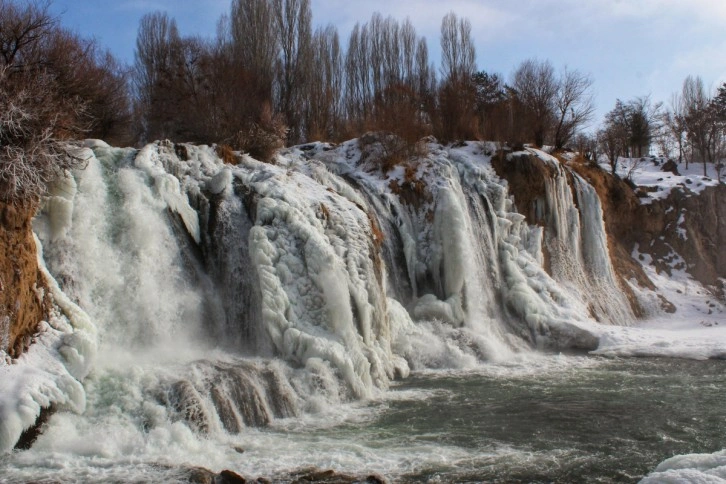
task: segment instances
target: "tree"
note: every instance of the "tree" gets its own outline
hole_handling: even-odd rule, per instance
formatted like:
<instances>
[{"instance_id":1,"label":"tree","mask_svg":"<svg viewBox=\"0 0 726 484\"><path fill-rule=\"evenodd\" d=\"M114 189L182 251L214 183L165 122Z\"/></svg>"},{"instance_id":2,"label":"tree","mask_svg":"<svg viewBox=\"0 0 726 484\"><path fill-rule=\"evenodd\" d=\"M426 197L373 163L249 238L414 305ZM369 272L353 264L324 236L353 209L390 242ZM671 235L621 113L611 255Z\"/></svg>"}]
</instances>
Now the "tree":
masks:
<instances>
[{"instance_id":1,"label":"tree","mask_svg":"<svg viewBox=\"0 0 726 484\"><path fill-rule=\"evenodd\" d=\"M525 130L529 132L532 140L536 146L543 146L552 126L556 97L559 90L559 84L552 65L549 61L540 62L533 59L529 59L520 64L513 74L512 88L515 94L518 104L522 109L520 122L524 124Z\"/></svg>"},{"instance_id":2,"label":"tree","mask_svg":"<svg viewBox=\"0 0 726 484\"><path fill-rule=\"evenodd\" d=\"M466 18L458 19L455 13L451 12L442 19L440 40L441 48L441 73L443 78L439 90L439 118L437 133L438 137L446 141L458 139L472 139L478 135L476 108L476 89L473 82L473 76L476 71L475 50L474 44L471 34L471 24Z\"/></svg>"},{"instance_id":3,"label":"tree","mask_svg":"<svg viewBox=\"0 0 726 484\"><path fill-rule=\"evenodd\" d=\"M174 105L179 103L178 92L174 77L175 65L179 63L181 41L175 21L165 13L156 12L144 15L141 19L137 35L133 77L141 124L140 137L142 141L153 139L172 137L178 113Z\"/></svg>"},{"instance_id":4,"label":"tree","mask_svg":"<svg viewBox=\"0 0 726 484\"><path fill-rule=\"evenodd\" d=\"M441 73L445 82L468 81L476 70L476 54L473 39L471 35L471 25L468 19L459 19L454 12L450 12L442 19L440 40L441 46Z\"/></svg>"},{"instance_id":5,"label":"tree","mask_svg":"<svg viewBox=\"0 0 726 484\"><path fill-rule=\"evenodd\" d=\"M484 71L479 71L473 75L472 80L475 90L475 104L478 117L478 124L484 139L495 140L501 140L505 137L505 133L508 126L509 103L509 99L506 87L500 75L495 73L491 74Z\"/></svg>"},{"instance_id":6,"label":"tree","mask_svg":"<svg viewBox=\"0 0 726 484\"><path fill-rule=\"evenodd\" d=\"M666 135L675 141L678 151L678 163L680 164L685 160L687 170L688 168L689 158L685 156L686 144L686 129L683 98L678 93L674 93L671 98L670 109L664 110L661 120Z\"/></svg>"},{"instance_id":7,"label":"tree","mask_svg":"<svg viewBox=\"0 0 726 484\"><path fill-rule=\"evenodd\" d=\"M558 76L549 61L539 61L530 59L525 61L515 70L512 80L512 90L518 110L518 122L522 124L526 134L537 146L541 146L550 139L555 149L562 149L571 141L579 129L591 120L594 112L594 106L591 90L593 82L590 77L575 70L564 69Z\"/></svg>"},{"instance_id":8,"label":"tree","mask_svg":"<svg viewBox=\"0 0 726 484\"><path fill-rule=\"evenodd\" d=\"M717 140L715 144L718 148L717 154L714 158L716 171L718 180L721 181L723 171L725 167L726 149L726 81L718 89L716 96L712 99L711 104L712 114L718 129Z\"/></svg>"},{"instance_id":9,"label":"tree","mask_svg":"<svg viewBox=\"0 0 726 484\"><path fill-rule=\"evenodd\" d=\"M640 163L640 159L649 149L652 138L657 134L660 125L657 121L663 117L660 113L661 103L651 104L649 96L642 96L626 102L617 99L615 107L606 114L604 125L598 133L598 143L603 151L608 156L612 172L616 177L617 158L621 156L632 158L627 177L631 178Z\"/></svg>"},{"instance_id":10,"label":"tree","mask_svg":"<svg viewBox=\"0 0 726 484\"><path fill-rule=\"evenodd\" d=\"M703 175L707 177L707 164L711 163L715 165L719 163L724 151L724 122L720 115L719 100L713 100L706 92L701 78L689 76L683 81L682 96L684 107L684 119L688 142L692 145L694 153L703 163Z\"/></svg>"},{"instance_id":11,"label":"tree","mask_svg":"<svg viewBox=\"0 0 726 484\"><path fill-rule=\"evenodd\" d=\"M67 170L80 166L85 161L74 156L73 151L65 141L92 133L101 126L98 118L103 118L103 126L111 133L118 128L119 116L128 114L103 112L106 106L115 106L122 111L126 105L122 76L115 70L118 65L114 60L109 68L102 63L109 55L102 55L93 42L85 40L61 28L48 11L48 3L32 2L19 5L7 0L0 0L0 200L13 203L35 202L44 192L49 182L64 175Z\"/></svg>"},{"instance_id":12,"label":"tree","mask_svg":"<svg viewBox=\"0 0 726 484\"><path fill-rule=\"evenodd\" d=\"M292 143L300 142L303 137L303 128L301 124L304 119L303 115L305 101L304 94L310 79L313 64L312 53L312 16L310 4L310 0L272 0L273 15L279 37L280 50L276 78L276 101L277 111L283 114L288 128L288 141Z\"/></svg>"},{"instance_id":13,"label":"tree","mask_svg":"<svg viewBox=\"0 0 726 484\"><path fill-rule=\"evenodd\" d=\"M608 158L612 174L616 177L619 177L617 170L617 162L619 157L623 154L626 149L625 145L627 137L627 132L625 126L617 122L617 118L608 116L604 127L597 132L597 143L600 149Z\"/></svg>"},{"instance_id":14,"label":"tree","mask_svg":"<svg viewBox=\"0 0 726 484\"><path fill-rule=\"evenodd\" d=\"M590 121L594 112L594 105L591 90L593 82L590 77L575 70L569 70L565 69L560 77L554 103L555 108L554 145L555 149L562 149L572 140L578 129Z\"/></svg>"},{"instance_id":15,"label":"tree","mask_svg":"<svg viewBox=\"0 0 726 484\"><path fill-rule=\"evenodd\" d=\"M339 136L343 114L343 106L341 92L343 92L343 61L337 29L330 25L324 29L317 29L313 36L312 45L313 54L317 68L311 70L308 88L308 101L306 105L306 120L305 124L307 131L306 136L307 140L324 140L335 139Z\"/></svg>"}]
</instances>

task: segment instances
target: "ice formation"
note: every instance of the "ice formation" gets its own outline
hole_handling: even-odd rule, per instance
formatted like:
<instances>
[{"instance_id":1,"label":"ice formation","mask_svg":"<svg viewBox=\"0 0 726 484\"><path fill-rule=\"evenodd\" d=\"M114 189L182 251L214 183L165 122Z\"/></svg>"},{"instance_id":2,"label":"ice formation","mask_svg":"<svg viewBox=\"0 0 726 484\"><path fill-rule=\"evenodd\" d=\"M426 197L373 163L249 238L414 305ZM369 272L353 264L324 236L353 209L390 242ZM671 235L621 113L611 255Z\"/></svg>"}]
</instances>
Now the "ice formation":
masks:
<instances>
[{"instance_id":1,"label":"ice formation","mask_svg":"<svg viewBox=\"0 0 726 484\"><path fill-rule=\"evenodd\" d=\"M157 428L175 432L179 421L200 433L231 433L320 407L320 403L370 397L413 368L470 366L482 361L505 360L520 352L541 347L595 349L603 330L594 319L620 325L632 322L632 312L618 287L608 254L600 204L594 189L540 152L532 152L557 168L548 185L549 227L530 226L516 210L505 185L495 174L482 143L456 148L431 145L429 155L384 174L354 140L336 147L318 143L286 150L270 165L241 154L237 165L224 164L212 147L158 142L138 150L112 148L101 142L88 142L85 152L89 165L59 186L34 224L45 254L58 313L31 352L14 365L0 367L6 387L27 378L27 390L4 389L1 403L0 444L7 451L43 408L52 405L82 413L87 396L81 384L99 347L89 393L122 375L134 384L125 419L136 429ZM553 257L553 278L542 267L543 245ZM88 398L102 407L98 393Z\"/></svg>"}]
</instances>

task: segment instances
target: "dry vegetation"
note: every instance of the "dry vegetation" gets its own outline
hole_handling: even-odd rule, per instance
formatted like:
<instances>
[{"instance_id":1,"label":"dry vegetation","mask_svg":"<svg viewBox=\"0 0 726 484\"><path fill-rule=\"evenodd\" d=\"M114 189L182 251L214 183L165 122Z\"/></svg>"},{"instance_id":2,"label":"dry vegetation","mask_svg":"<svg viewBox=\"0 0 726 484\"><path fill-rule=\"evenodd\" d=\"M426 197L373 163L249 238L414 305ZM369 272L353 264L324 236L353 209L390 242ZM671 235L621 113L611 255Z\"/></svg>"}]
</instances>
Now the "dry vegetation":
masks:
<instances>
[{"instance_id":1,"label":"dry vegetation","mask_svg":"<svg viewBox=\"0 0 726 484\"><path fill-rule=\"evenodd\" d=\"M121 139L128 120L128 97L125 80L117 63L106 53L99 50L94 43L83 39L60 27L57 20L48 14L48 4L31 2L22 6L6 0L0 0L0 199L13 203L36 200L43 194L48 183L68 170L83 164L83 160L72 155L63 141L80 137L92 136Z\"/></svg>"}]
</instances>

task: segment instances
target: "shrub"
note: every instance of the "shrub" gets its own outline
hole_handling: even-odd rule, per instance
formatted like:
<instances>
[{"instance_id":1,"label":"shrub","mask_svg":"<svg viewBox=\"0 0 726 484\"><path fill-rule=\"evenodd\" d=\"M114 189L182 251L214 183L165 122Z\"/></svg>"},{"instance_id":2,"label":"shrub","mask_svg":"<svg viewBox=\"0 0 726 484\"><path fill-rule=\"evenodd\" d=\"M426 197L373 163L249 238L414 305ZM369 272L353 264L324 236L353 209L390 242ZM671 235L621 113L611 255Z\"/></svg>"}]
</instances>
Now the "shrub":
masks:
<instances>
[{"instance_id":1,"label":"shrub","mask_svg":"<svg viewBox=\"0 0 726 484\"><path fill-rule=\"evenodd\" d=\"M108 136L123 123L127 100L124 81L117 65L107 57L101 57L93 42L85 40L59 27L56 19L50 16L47 3L29 2L20 6L8 0L0 0L0 200L13 203L36 200L45 193L46 185L70 169L83 165L84 160L73 154L75 149L63 141L85 135L95 129Z\"/></svg>"},{"instance_id":2,"label":"shrub","mask_svg":"<svg viewBox=\"0 0 726 484\"><path fill-rule=\"evenodd\" d=\"M267 163L271 162L273 156L276 151L284 146L287 133L287 128L279 116L273 116L269 105L263 109L258 122L248 122L245 128L237 132L231 139L227 140L232 147L249 154L254 158Z\"/></svg>"},{"instance_id":3,"label":"shrub","mask_svg":"<svg viewBox=\"0 0 726 484\"><path fill-rule=\"evenodd\" d=\"M236 165L239 163L239 159L230 146L225 144L217 145L215 150L220 159L222 159L224 163L232 165Z\"/></svg>"},{"instance_id":4,"label":"shrub","mask_svg":"<svg viewBox=\"0 0 726 484\"><path fill-rule=\"evenodd\" d=\"M46 92L44 86L40 83L16 90L8 89L7 69L3 67L0 71L0 128L0 198L4 201L13 203L36 200L44 194L48 183L64 174L66 170L81 166L85 161L70 152L70 146L54 138L58 131L63 128L61 113L56 112L56 106L38 102Z\"/></svg>"}]
</instances>

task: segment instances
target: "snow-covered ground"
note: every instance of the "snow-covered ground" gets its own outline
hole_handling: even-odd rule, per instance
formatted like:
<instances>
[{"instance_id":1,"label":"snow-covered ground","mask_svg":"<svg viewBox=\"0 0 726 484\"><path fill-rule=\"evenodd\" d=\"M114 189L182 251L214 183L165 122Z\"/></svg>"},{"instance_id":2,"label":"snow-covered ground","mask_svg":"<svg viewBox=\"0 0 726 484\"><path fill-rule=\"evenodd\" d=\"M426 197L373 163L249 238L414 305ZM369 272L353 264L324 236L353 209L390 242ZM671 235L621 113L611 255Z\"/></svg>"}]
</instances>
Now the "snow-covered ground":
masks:
<instances>
[{"instance_id":1,"label":"snow-covered ground","mask_svg":"<svg viewBox=\"0 0 726 484\"><path fill-rule=\"evenodd\" d=\"M612 326L605 328L600 338L600 344L595 354L625 356L675 357L697 359L726 358L726 307L699 283L695 281L684 271L672 270L672 277L662 273L658 274L653 266L647 264L648 257L644 256L645 262L643 266L647 274L657 287L659 293L675 306L676 310L672 315L656 309L658 302L655 295L648 291L640 291L641 300L655 312L633 327Z\"/></svg>"},{"instance_id":2,"label":"snow-covered ground","mask_svg":"<svg viewBox=\"0 0 726 484\"><path fill-rule=\"evenodd\" d=\"M641 254L636 247L632 258L641 261L646 273L658 289L658 293L673 304L677 310L671 314L658 310L659 302L655 295L649 291L640 289L633 283L633 288L651 314L635 327L623 328L619 327L607 328L602 335L597 353L606 355L679 357L699 359L714 358L726 358L726 306L681 268L682 259L676 253L672 259L670 276L656 271L649 254ZM706 187L718 185L713 166L708 166L709 176L703 177L703 165L699 163L677 164L679 175L661 171L665 160L661 158L646 157L633 159L619 158L616 171L623 178L630 178L637 186L646 187L649 196L641 198L641 203L648 204L657 199L665 199L675 187L697 194ZM678 222L678 231L683 221L683 213ZM609 171L610 166L603 162L602 168Z\"/></svg>"},{"instance_id":3,"label":"snow-covered ground","mask_svg":"<svg viewBox=\"0 0 726 484\"><path fill-rule=\"evenodd\" d=\"M677 165L678 175L662 171L662 167L666 160L659 158L645 157L643 158L619 158L617 165L617 173L623 178L629 178L638 186L645 187L648 191L648 196L641 199L641 203L647 204L657 199L661 200L667 198L673 188L679 187L694 193L700 193L706 186L714 186L719 183L713 165L707 165L708 176L703 176L703 163L690 163L687 169L685 162ZM606 161L601 163L601 167L608 172L612 169Z\"/></svg>"}]
</instances>

